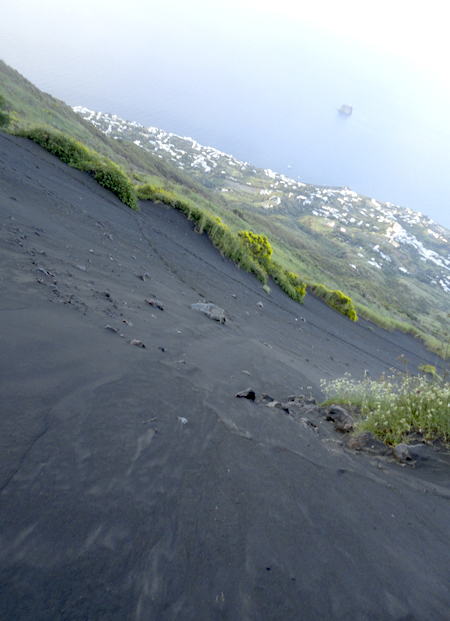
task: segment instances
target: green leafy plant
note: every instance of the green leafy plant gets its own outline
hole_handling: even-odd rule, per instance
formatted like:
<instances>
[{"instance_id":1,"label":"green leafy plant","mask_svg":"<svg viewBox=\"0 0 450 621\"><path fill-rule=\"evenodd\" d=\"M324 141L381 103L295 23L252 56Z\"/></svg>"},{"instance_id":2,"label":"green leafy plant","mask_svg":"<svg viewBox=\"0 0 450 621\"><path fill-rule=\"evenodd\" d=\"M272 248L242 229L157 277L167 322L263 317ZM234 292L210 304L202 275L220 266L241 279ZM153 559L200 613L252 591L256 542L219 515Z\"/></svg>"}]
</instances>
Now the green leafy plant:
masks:
<instances>
[{"instance_id":1,"label":"green leafy plant","mask_svg":"<svg viewBox=\"0 0 450 621\"><path fill-rule=\"evenodd\" d=\"M357 322L358 317L350 297L345 295L339 290L331 290L321 284L310 284L309 287L312 293L326 302L330 306L336 310L350 318L353 321Z\"/></svg>"},{"instance_id":2,"label":"green leafy plant","mask_svg":"<svg viewBox=\"0 0 450 621\"><path fill-rule=\"evenodd\" d=\"M284 292L297 302L302 303L304 297L306 293L306 286L297 275L285 269L278 263L272 260L273 249L269 242L268 237L260 234L256 234L251 231L246 230L238 232L238 235L244 245L258 262L264 270L280 287Z\"/></svg>"},{"instance_id":3,"label":"green leafy plant","mask_svg":"<svg viewBox=\"0 0 450 621\"><path fill-rule=\"evenodd\" d=\"M430 375L435 379L441 381L441 379L437 372L436 367L433 365L425 364L418 367L420 372Z\"/></svg>"},{"instance_id":4,"label":"green leafy plant","mask_svg":"<svg viewBox=\"0 0 450 621\"><path fill-rule=\"evenodd\" d=\"M88 172L104 187L112 192L125 204L135 210L139 210L134 187L126 175L119 166L107 158L98 154L70 136L54 129L39 126L34 128L18 131L17 135L31 139L65 163L74 168Z\"/></svg>"},{"instance_id":5,"label":"green leafy plant","mask_svg":"<svg viewBox=\"0 0 450 621\"><path fill-rule=\"evenodd\" d=\"M251 231L244 230L246 231L239 231L238 235L246 247L255 257L258 260L270 258L273 252L273 250L268 240L267 236L263 235L256 234Z\"/></svg>"}]
</instances>

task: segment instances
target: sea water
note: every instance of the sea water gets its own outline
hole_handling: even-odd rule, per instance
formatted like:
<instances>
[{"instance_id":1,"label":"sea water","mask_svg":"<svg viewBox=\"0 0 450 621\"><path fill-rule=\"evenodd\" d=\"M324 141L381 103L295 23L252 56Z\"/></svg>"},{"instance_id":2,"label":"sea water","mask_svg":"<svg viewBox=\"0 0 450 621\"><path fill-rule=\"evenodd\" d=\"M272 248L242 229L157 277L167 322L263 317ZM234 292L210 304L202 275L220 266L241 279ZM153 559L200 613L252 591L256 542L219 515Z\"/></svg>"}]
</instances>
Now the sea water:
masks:
<instances>
[{"instance_id":1,"label":"sea water","mask_svg":"<svg viewBox=\"0 0 450 621\"><path fill-rule=\"evenodd\" d=\"M251 33L236 25L234 38L221 37L219 27L196 31L197 40L189 46L189 34L180 30L181 26L149 29L147 37L128 31L118 34L117 23L111 21L102 29L80 16L77 28L42 39L42 32L23 27L21 32L0 28L0 57L42 89L72 105L81 105L194 139L201 144L211 146L259 167L268 168L308 183L347 186L360 193L420 211L450 229L450 129L449 100L436 82L424 72L363 45L311 29L299 32L297 26L286 23L282 30ZM337 111L342 104L353 104L353 114L346 117Z\"/></svg>"}]
</instances>

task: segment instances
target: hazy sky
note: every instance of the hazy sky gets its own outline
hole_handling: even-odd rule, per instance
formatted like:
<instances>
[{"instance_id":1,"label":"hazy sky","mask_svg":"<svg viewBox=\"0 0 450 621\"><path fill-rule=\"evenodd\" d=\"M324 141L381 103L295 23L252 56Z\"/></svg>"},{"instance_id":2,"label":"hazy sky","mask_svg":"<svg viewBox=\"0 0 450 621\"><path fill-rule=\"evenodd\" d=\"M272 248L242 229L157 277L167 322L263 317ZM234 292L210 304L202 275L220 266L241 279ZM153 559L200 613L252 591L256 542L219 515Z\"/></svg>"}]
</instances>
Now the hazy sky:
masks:
<instances>
[{"instance_id":1,"label":"hazy sky","mask_svg":"<svg viewBox=\"0 0 450 621\"><path fill-rule=\"evenodd\" d=\"M190 47L199 47L212 37L228 36L231 50L234 36L242 38L258 30L258 36L275 32L287 20L299 27L298 36L302 37L302 30L307 26L338 35L406 61L418 70L426 71L448 90L450 85L448 62L450 55L450 41L445 6L443 0L379 0L372 2L361 0L318 0L305 2L288 0L160 0L75 0L15 0L2 7L2 30L14 31L20 42L21 32L32 33L41 46L45 44L45 38L67 39L76 30L80 30L81 42L86 42L86 35L92 35L91 45L101 44L103 37L115 37L119 48L140 37L154 38L156 42L165 41L167 45L181 49L187 42Z\"/></svg>"}]
</instances>

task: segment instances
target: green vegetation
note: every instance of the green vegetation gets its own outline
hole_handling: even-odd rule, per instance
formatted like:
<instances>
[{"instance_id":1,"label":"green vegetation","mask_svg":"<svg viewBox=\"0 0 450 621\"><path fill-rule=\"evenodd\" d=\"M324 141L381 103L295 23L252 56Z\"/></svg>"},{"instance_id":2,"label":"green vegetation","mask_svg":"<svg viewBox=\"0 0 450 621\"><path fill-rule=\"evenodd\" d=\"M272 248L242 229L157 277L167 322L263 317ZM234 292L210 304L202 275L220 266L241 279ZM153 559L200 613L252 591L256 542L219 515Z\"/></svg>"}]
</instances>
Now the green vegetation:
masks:
<instances>
[{"instance_id":1,"label":"green vegetation","mask_svg":"<svg viewBox=\"0 0 450 621\"><path fill-rule=\"evenodd\" d=\"M203 230L210 218L219 217L231 235L220 250L229 257L243 251L237 234L245 227L270 241L271 254L267 257L246 256L264 282L269 276L294 299L304 299L303 283L307 283L308 291L324 299L329 305L353 320L361 316L388 330L398 329L422 338L427 348L445 358L448 352L445 344L450 327L448 316L448 294L440 287L435 264L417 259L417 249L407 244L390 244L387 232L393 221L384 217L386 210L395 217L408 234L414 234L426 247L445 257L448 253L449 233L429 223L424 216L414 221L403 207L396 211L384 204L378 208L369 198L336 190L334 194L307 184L299 184L282 176L252 166L216 152L210 170L192 164L192 156L197 157L199 146L172 134L165 136L175 150L158 148L163 132L154 132L135 123L127 123L111 115L96 116L95 126L83 118L63 102L41 91L12 68L0 61L0 89L10 122L4 129L10 132L29 130L38 126L51 131L59 130L97 155L107 168L96 167L97 179L112 189L128 203L134 203L131 187L118 172L142 186L149 185L171 194L184 204L193 206L210 216L196 220L197 230ZM373 258L383 263L383 269L373 267ZM186 207L181 210L188 215L193 209ZM119 169L111 168L106 160L115 164ZM434 235L426 233L430 225ZM389 261L380 258L389 255Z\"/></svg>"},{"instance_id":2,"label":"green vegetation","mask_svg":"<svg viewBox=\"0 0 450 621\"><path fill-rule=\"evenodd\" d=\"M357 322L358 317L353 304L351 298L345 295L339 290L331 290L320 284L308 284L309 287L314 295L322 299L330 306L348 317L353 321Z\"/></svg>"},{"instance_id":3,"label":"green vegetation","mask_svg":"<svg viewBox=\"0 0 450 621\"><path fill-rule=\"evenodd\" d=\"M273 252L273 250L268 240L267 236L263 235L259 235L254 233L246 230L238 232L238 235L242 241L244 245L254 256L256 260L258 260L270 258Z\"/></svg>"},{"instance_id":4,"label":"green vegetation","mask_svg":"<svg viewBox=\"0 0 450 621\"><path fill-rule=\"evenodd\" d=\"M330 381L322 381L322 389L327 397L326 403L339 403L355 406L360 409L361 416L357 421L356 432L369 431L385 443L395 445L401 442L407 443L411 434L420 433L429 441L439 438L446 442L450 442L450 384L427 380L425 376L413 376L406 374L381 378L378 382L367 378L363 381L353 381L348 374L341 379Z\"/></svg>"},{"instance_id":5,"label":"green vegetation","mask_svg":"<svg viewBox=\"0 0 450 621\"><path fill-rule=\"evenodd\" d=\"M382 313L359 303L355 303L354 305L359 315L386 330L390 332L397 330L406 333L410 333L416 338L420 338L424 343L427 349L432 352L446 359L447 355L447 348L446 343L438 339L431 335L425 333L417 327L408 323ZM442 333L442 338L446 335Z\"/></svg>"},{"instance_id":6,"label":"green vegetation","mask_svg":"<svg viewBox=\"0 0 450 621\"><path fill-rule=\"evenodd\" d=\"M437 373L436 367L433 365L425 364L420 366L419 367L419 371L426 374L431 375L435 380L442 381L442 379Z\"/></svg>"},{"instance_id":7,"label":"green vegetation","mask_svg":"<svg viewBox=\"0 0 450 621\"><path fill-rule=\"evenodd\" d=\"M111 191L125 204L135 210L139 210L137 202L135 189L125 174L117 165L107 158L89 149L73 138L57 130L40 127L17 131L16 135L29 138L70 166L90 173L102 186Z\"/></svg>"},{"instance_id":8,"label":"green vegetation","mask_svg":"<svg viewBox=\"0 0 450 621\"><path fill-rule=\"evenodd\" d=\"M252 273L262 282L266 283L267 275L238 237L232 233L228 227L222 223L220 218L209 213L192 202L162 188L156 187L150 184L136 187L138 199L143 200L149 200L157 202L162 202L182 212L188 219L196 222L196 229L200 234L205 232L217 248L226 256L247 272Z\"/></svg>"},{"instance_id":9,"label":"green vegetation","mask_svg":"<svg viewBox=\"0 0 450 621\"><path fill-rule=\"evenodd\" d=\"M0 128L6 127L11 123L11 119L10 115L6 112L5 113L4 109L6 105L6 101L3 95L0 94Z\"/></svg>"},{"instance_id":10,"label":"green vegetation","mask_svg":"<svg viewBox=\"0 0 450 621\"><path fill-rule=\"evenodd\" d=\"M257 234L246 230L244 231L239 231L238 235L244 246L248 250L263 269L267 275L271 277L286 294L297 302L302 303L306 292L306 286L297 275L285 269L271 258L273 250L266 235Z\"/></svg>"},{"instance_id":11,"label":"green vegetation","mask_svg":"<svg viewBox=\"0 0 450 621\"><path fill-rule=\"evenodd\" d=\"M170 164L129 141L109 137L74 112L70 106L35 87L31 82L0 60L0 89L8 103L8 108L11 119L11 126L8 131L13 132L30 129L40 126L49 129L56 129L70 136L92 150L114 162L132 179L137 175L142 182L156 182L161 185L168 183L177 184L186 192L193 192L202 197L209 197L210 193L206 188Z\"/></svg>"}]
</instances>

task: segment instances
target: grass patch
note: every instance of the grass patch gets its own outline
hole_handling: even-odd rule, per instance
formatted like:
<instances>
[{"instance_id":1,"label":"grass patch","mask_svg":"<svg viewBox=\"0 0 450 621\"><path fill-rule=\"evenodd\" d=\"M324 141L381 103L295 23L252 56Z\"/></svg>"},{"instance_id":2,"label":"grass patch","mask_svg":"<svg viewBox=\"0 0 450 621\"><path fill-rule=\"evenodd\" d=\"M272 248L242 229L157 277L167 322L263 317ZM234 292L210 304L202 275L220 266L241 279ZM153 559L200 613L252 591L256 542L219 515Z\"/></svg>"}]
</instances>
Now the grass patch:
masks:
<instances>
[{"instance_id":1,"label":"grass patch","mask_svg":"<svg viewBox=\"0 0 450 621\"><path fill-rule=\"evenodd\" d=\"M450 442L450 383L431 381L425 376L412 376L408 374L399 374L395 376L383 377L377 381L367 378L361 381L355 381L347 374L342 378L330 381L322 380L322 389L327 398L324 404L337 403L355 406L360 409L361 415L356 424L356 432L369 431L386 444L395 445L401 442L408 443L408 437L414 433L421 433L429 442L438 438L446 442Z\"/></svg>"},{"instance_id":2,"label":"grass patch","mask_svg":"<svg viewBox=\"0 0 450 621\"><path fill-rule=\"evenodd\" d=\"M133 185L121 168L107 158L88 148L67 134L51 128L41 127L37 127L29 129L16 131L16 135L29 138L56 156L62 161L72 167L90 173L100 185L111 191L125 204L135 210L139 210L137 202L136 193Z\"/></svg>"}]
</instances>

